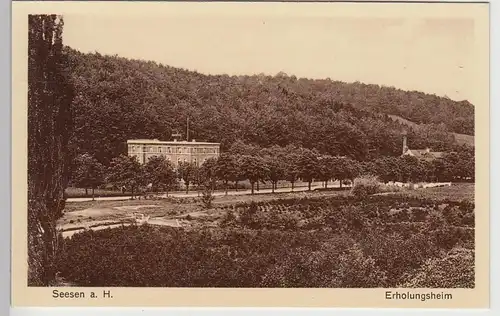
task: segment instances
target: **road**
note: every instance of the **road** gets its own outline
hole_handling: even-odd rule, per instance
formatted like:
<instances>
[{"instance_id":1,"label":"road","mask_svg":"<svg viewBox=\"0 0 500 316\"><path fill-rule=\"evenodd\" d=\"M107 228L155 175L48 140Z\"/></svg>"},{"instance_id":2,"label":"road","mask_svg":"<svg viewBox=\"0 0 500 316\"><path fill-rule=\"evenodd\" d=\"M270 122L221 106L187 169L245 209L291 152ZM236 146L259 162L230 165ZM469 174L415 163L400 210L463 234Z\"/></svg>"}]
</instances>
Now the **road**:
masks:
<instances>
[{"instance_id":1,"label":"road","mask_svg":"<svg viewBox=\"0 0 500 316\"><path fill-rule=\"evenodd\" d=\"M201 195L196 191L187 194L185 193L177 192L169 193L168 196L171 197L177 197L181 198L190 197L197 197ZM95 197L94 201L112 201L127 200L131 198L131 196L120 196L118 197ZM92 197L83 197L81 198L69 198L65 201L70 202L81 202L92 201ZM227 195L247 195L251 194L251 190L241 190L237 191L229 191ZM292 192L290 187L286 188L277 188L274 193L283 193ZM258 191L254 191L255 194L268 194L272 193L272 189L261 189ZM302 192L308 190L308 186L303 186L299 187L295 187L293 192ZM321 183L313 183L311 187L312 190L323 187ZM222 191L217 191L212 194L215 196L224 196L226 192ZM332 183L327 186L330 188L334 188L339 186L338 183ZM168 195L164 194L163 195L159 195L159 197L165 197Z\"/></svg>"}]
</instances>

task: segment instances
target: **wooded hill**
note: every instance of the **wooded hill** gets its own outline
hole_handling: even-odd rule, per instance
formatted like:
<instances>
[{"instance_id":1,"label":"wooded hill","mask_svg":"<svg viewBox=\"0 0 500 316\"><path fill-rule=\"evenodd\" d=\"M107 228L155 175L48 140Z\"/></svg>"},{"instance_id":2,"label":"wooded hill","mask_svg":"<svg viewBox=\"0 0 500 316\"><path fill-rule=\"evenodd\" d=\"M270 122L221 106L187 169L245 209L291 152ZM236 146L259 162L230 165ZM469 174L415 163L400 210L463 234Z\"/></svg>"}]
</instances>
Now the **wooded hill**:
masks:
<instances>
[{"instance_id":1,"label":"wooded hill","mask_svg":"<svg viewBox=\"0 0 500 316\"><path fill-rule=\"evenodd\" d=\"M257 75L247 76L207 75L192 71L163 65L150 61L132 60L115 56L105 56L98 53L84 54L66 47L69 58L69 69L75 89L73 105L75 131L71 142L76 154L88 153L107 165L111 159L126 152L126 140L133 138L155 138L167 140L174 131L185 133L187 116L190 120L190 138L202 141L220 142L224 151L238 140L263 147L274 145L285 146L290 144L316 149L322 153L332 155L345 155L357 160L370 160L382 156L398 156L402 150L401 133L406 129L410 148L429 147L437 151L456 150L458 145L452 133L474 135L474 106L467 101L457 102L448 99L413 91L404 91L393 88L359 83L347 83L328 79L318 80L299 78L281 73L274 76ZM422 128L414 129L390 118L389 115L396 115L418 124L424 124Z\"/></svg>"}]
</instances>

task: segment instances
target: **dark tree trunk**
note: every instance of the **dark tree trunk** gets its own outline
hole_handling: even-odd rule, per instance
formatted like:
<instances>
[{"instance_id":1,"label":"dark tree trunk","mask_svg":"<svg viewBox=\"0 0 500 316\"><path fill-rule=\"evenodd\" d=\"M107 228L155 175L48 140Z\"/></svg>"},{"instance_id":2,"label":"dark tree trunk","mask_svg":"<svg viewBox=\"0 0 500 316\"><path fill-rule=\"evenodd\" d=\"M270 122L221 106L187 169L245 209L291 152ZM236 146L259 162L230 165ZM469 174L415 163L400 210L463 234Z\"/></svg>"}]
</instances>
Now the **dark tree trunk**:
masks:
<instances>
[{"instance_id":1,"label":"dark tree trunk","mask_svg":"<svg viewBox=\"0 0 500 316\"><path fill-rule=\"evenodd\" d=\"M95 190L93 186L92 191L92 201L96 200L95 199Z\"/></svg>"},{"instance_id":2,"label":"dark tree trunk","mask_svg":"<svg viewBox=\"0 0 500 316\"><path fill-rule=\"evenodd\" d=\"M254 188L255 182L252 181L251 184L251 193L253 196L254 192Z\"/></svg>"},{"instance_id":3,"label":"dark tree trunk","mask_svg":"<svg viewBox=\"0 0 500 316\"><path fill-rule=\"evenodd\" d=\"M291 189L292 193L294 189L294 185L295 181L291 181Z\"/></svg>"},{"instance_id":4,"label":"dark tree trunk","mask_svg":"<svg viewBox=\"0 0 500 316\"><path fill-rule=\"evenodd\" d=\"M88 195L88 188L85 188L85 197L89 196Z\"/></svg>"},{"instance_id":5,"label":"dark tree trunk","mask_svg":"<svg viewBox=\"0 0 500 316\"><path fill-rule=\"evenodd\" d=\"M227 197L228 193L228 180L226 180L225 183L225 194Z\"/></svg>"},{"instance_id":6,"label":"dark tree trunk","mask_svg":"<svg viewBox=\"0 0 500 316\"><path fill-rule=\"evenodd\" d=\"M308 184L308 190L311 191L311 187L312 181L309 181Z\"/></svg>"}]
</instances>

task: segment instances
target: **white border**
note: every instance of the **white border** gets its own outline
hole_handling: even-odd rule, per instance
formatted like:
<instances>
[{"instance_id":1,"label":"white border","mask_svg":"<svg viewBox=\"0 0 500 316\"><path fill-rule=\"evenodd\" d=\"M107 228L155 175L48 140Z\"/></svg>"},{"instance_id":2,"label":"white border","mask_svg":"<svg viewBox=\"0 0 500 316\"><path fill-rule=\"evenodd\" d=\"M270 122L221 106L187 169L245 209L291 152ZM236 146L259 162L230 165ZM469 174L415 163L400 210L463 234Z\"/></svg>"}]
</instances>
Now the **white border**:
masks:
<instances>
[{"instance_id":1,"label":"white border","mask_svg":"<svg viewBox=\"0 0 500 316\"><path fill-rule=\"evenodd\" d=\"M11 180L11 127L10 123L11 111L11 32L11 5L9 0L0 0L0 44L0 69L0 117L1 121L0 126L0 146L4 149L0 154L0 221L0 289L1 293L0 298L0 315L7 315L10 305L10 279L10 270L11 254L10 250L11 240Z\"/></svg>"},{"instance_id":2,"label":"white border","mask_svg":"<svg viewBox=\"0 0 500 316\"><path fill-rule=\"evenodd\" d=\"M92 314L97 315L163 315L167 314L183 316L195 313L203 313L211 316L229 314L250 315L256 313L287 313L291 315L328 315L334 312L339 315L364 315L368 313L383 315L419 314L423 312L435 315L446 315L463 314L467 315L492 314L496 309L498 314L500 307L499 298L500 275L498 271L500 260L499 230L497 226L500 224L498 193L500 189L498 182L500 175L500 168L496 162L500 161L500 151L498 147L498 139L490 136L491 184L490 188L491 204L490 218L491 236L491 262L490 277L491 283L490 310L441 310L403 309L350 309L328 308L313 309L301 308L294 309L282 308L147 308L92 308ZM11 89L11 61L10 57L11 49L11 28L10 24L11 10L10 0L0 0L0 21L2 25L0 33L0 40L3 44L0 50L0 63L2 70L0 77L1 97L0 116L3 124L0 124L0 143L4 149L0 154L0 200L3 205L0 223L2 238L0 238L1 259L0 269L1 273L0 280L1 291L0 302L0 314L5 316L10 304L10 242L11 238L10 191L11 131L10 119ZM490 124L492 136L500 135L500 128L494 123L500 121L500 92L498 88L500 86L498 57L500 53L499 43L500 39L500 0L490 0L490 38L491 78L490 85L491 105ZM9 314L22 316L33 315L88 315L88 308L11 308ZM457 2L485 2L483 1L453 1Z\"/></svg>"}]
</instances>

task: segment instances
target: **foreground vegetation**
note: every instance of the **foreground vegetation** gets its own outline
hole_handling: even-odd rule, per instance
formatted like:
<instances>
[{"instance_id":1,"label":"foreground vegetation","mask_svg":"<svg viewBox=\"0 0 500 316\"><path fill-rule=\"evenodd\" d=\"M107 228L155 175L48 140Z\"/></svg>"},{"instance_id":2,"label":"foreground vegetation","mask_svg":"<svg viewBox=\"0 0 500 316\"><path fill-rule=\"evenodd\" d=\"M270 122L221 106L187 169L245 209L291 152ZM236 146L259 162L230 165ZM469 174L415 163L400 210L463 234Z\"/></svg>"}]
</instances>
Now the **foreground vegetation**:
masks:
<instances>
[{"instance_id":1,"label":"foreground vegetation","mask_svg":"<svg viewBox=\"0 0 500 316\"><path fill-rule=\"evenodd\" d=\"M412 198L396 194L384 196L371 196L363 199L345 195L317 198L313 197L285 199L224 205L225 212L213 220L215 225L204 225L195 229L159 227L145 225L79 233L65 240L58 265L61 275L69 281L82 286L249 287L474 287L474 204L468 200L461 201Z\"/></svg>"}]
</instances>

